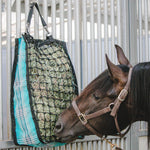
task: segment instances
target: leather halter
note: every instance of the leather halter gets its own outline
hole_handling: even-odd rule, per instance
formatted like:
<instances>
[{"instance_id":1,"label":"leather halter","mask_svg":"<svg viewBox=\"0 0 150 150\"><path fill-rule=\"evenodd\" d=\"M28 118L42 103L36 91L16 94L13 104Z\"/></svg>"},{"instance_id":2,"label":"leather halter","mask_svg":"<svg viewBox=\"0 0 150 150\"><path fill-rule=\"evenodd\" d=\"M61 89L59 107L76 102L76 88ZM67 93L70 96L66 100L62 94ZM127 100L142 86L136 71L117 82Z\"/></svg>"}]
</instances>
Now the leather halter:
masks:
<instances>
[{"instance_id":1,"label":"leather halter","mask_svg":"<svg viewBox=\"0 0 150 150\"><path fill-rule=\"evenodd\" d=\"M110 114L113 118L114 117L116 128L120 137L122 137L129 131L130 127L130 124L127 130L123 134L121 133L119 125L117 119L117 113L119 109L121 103L124 101L128 94L128 91L130 83L132 71L132 67L131 67L128 74L128 78L127 82L125 86L121 91L118 96L113 103L111 103L105 108L101 110L96 111L96 112L89 114L86 115L86 114L81 113L76 103L76 100L74 100L72 101L72 105L79 119L84 126L90 131L94 134L102 138L104 136L101 134L89 124L88 120L98 117L107 113L110 112ZM111 143L112 148L117 146ZM110 142L106 139L105 138L106 142L108 142L110 145Z\"/></svg>"}]
</instances>

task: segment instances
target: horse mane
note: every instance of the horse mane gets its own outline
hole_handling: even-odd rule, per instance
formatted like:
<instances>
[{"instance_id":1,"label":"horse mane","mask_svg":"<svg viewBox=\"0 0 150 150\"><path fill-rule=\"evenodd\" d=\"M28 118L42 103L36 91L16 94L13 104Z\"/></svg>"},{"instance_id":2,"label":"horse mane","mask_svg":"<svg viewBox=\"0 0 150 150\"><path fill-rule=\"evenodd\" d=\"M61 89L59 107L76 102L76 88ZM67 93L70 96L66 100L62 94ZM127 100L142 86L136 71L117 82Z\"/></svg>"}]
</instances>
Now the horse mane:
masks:
<instances>
[{"instance_id":1,"label":"horse mane","mask_svg":"<svg viewBox=\"0 0 150 150\"><path fill-rule=\"evenodd\" d=\"M139 116L137 116L140 111L144 113L144 118L142 119L148 122L148 143L150 143L150 62L143 62L145 63L140 63L134 66L132 73L130 87L131 100L134 108L133 109L133 119L135 119Z\"/></svg>"}]
</instances>

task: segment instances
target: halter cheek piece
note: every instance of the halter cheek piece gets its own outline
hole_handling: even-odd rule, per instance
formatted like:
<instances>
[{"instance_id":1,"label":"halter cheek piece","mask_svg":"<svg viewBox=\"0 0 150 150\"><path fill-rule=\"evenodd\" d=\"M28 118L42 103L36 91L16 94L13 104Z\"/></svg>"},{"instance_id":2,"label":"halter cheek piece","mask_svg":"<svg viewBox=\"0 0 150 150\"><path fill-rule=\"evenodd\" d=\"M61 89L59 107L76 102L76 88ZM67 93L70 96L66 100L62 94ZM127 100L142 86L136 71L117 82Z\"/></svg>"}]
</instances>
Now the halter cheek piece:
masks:
<instances>
[{"instance_id":1,"label":"halter cheek piece","mask_svg":"<svg viewBox=\"0 0 150 150\"><path fill-rule=\"evenodd\" d=\"M118 96L113 103L111 103L105 108L101 110L99 110L91 114L86 115L86 114L81 113L77 105L75 100L73 100L72 105L79 119L84 126L94 134L102 138L102 137L104 136L95 130L97 129L95 129L89 124L88 120L98 117L107 113L110 112L110 115L115 118L114 119L117 131L118 131L118 135L121 137L123 137L129 130L131 126L130 124L126 131L122 134L120 130L120 129L117 119L117 113L122 102L124 101L128 94L128 91L130 83L132 71L132 66L129 71L128 78L127 82L125 86L121 91ZM103 138L107 142L112 145L111 146L112 148L117 147L115 144L113 144L105 138Z\"/></svg>"}]
</instances>

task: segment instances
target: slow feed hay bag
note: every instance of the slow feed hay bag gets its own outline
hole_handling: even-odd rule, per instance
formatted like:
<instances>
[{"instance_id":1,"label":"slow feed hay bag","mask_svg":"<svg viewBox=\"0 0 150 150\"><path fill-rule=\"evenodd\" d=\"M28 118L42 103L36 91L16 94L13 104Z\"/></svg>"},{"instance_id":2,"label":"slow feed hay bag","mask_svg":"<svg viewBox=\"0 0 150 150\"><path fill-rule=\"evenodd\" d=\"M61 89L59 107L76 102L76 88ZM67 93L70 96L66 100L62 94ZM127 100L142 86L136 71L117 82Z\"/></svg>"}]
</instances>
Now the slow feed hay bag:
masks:
<instances>
[{"instance_id":1,"label":"slow feed hay bag","mask_svg":"<svg viewBox=\"0 0 150 150\"><path fill-rule=\"evenodd\" d=\"M27 22L27 28L26 33L16 40L15 51L15 56L12 75L11 102L12 124L12 129L14 141L16 145L42 146L48 145L51 146L58 146L64 143L58 143L54 134L54 128L57 120L60 113L69 106L71 101L78 93L77 84L75 75L73 67L68 55L65 42L54 39L48 33L47 39L45 40L34 39L28 32L28 28L30 24L34 5L38 11L43 25L47 32L48 32L46 24L40 13L37 3L33 3L31 5Z\"/></svg>"}]
</instances>

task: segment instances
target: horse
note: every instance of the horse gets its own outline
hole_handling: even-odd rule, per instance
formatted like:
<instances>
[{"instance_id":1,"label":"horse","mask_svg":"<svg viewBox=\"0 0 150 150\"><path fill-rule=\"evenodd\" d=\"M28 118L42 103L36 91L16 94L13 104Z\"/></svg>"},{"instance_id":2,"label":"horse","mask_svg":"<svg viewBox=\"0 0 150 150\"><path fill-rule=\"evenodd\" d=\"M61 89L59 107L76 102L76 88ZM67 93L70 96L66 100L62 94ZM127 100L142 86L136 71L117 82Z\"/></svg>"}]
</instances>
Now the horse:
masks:
<instances>
[{"instance_id":1,"label":"horse","mask_svg":"<svg viewBox=\"0 0 150 150\"><path fill-rule=\"evenodd\" d=\"M131 124L137 121L148 121L148 143L150 143L150 77L149 79L150 71L150 62L139 63L132 67L129 61L125 55L122 48L115 44L119 66L112 63L106 53L106 62L108 68L104 71L89 84L87 86L72 102L70 106L65 110L60 115L55 127L55 134L61 142L69 143L76 139L81 135L91 135L95 134L101 137L106 137L109 135L117 136L116 135L124 136L121 131L131 126ZM125 134L129 131L127 130Z\"/></svg>"}]
</instances>

